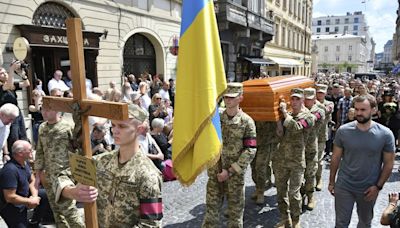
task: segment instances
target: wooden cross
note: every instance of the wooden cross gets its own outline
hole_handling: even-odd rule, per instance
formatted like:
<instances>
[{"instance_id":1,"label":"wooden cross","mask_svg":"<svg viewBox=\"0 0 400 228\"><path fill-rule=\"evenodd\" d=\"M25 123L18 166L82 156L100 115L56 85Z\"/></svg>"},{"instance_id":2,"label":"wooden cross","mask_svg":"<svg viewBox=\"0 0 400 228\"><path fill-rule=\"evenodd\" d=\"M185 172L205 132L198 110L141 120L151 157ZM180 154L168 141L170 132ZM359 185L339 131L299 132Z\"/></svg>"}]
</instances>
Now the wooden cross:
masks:
<instances>
[{"instance_id":1,"label":"wooden cross","mask_svg":"<svg viewBox=\"0 0 400 228\"><path fill-rule=\"evenodd\" d=\"M81 115L82 129L82 147L84 154L87 158L92 158L91 142L89 128L88 116L96 116L116 120L124 120L128 119L128 105L126 104L104 101L100 101L88 100L86 96L85 71L85 65L83 50L83 45L81 19L77 18L70 18L66 20L67 30L67 36L69 48L69 56L71 68L73 88L73 98L50 97L48 96L44 97L43 102L43 106L49 109L64 112L73 112L72 107L79 103L80 111L86 111ZM93 203L85 203L84 207L86 228L98 228L97 215L97 207L95 202Z\"/></svg>"}]
</instances>

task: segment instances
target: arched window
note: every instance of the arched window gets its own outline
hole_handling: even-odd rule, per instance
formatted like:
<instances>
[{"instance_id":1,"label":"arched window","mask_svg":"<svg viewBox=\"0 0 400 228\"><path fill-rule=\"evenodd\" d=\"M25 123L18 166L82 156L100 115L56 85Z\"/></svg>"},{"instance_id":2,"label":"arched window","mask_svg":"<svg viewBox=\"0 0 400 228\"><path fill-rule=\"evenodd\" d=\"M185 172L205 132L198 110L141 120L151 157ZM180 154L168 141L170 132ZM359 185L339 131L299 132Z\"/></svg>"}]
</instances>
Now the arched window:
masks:
<instances>
[{"instance_id":1,"label":"arched window","mask_svg":"<svg viewBox=\"0 0 400 228\"><path fill-rule=\"evenodd\" d=\"M39 6L35 12L33 16L32 23L34 25L42 26L46 26L60 28L65 28L66 26L65 21L66 19L71 17L75 17L75 15L66 7L60 4L52 2L48 2Z\"/></svg>"},{"instance_id":2,"label":"arched window","mask_svg":"<svg viewBox=\"0 0 400 228\"><path fill-rule=\"evenodd\" d=\"M156 60L155 50L153 45L148 38L141 34L135 34L127 40L125 44L123 57L124 59L124 72L128 74L131 73L139 77L141 73L147 72L153 75L157 73L156 70Z\"/></svg>"}]
</instances>

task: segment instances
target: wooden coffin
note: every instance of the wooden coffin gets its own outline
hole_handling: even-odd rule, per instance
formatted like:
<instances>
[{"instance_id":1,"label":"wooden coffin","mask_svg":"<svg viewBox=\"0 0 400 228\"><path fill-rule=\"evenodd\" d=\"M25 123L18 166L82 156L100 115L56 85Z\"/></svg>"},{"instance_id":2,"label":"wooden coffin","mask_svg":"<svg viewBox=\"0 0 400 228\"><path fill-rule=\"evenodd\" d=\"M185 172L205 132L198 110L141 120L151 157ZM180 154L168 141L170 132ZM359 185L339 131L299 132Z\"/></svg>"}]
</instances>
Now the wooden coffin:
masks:
<instances>
[{"instance_id":1,"label":"wooden coffin","mask_svg":"<svg viewBox=\"0 0 400 228\"><path fill-rule=\"evenodd\" d=\"M314 81L308 77L302 76L279 76L275 77L245 81L243 82L244 98L240 105L244 112L248 114L256 121L278 121L281 117L278 109L279 107L280 100L283 99L290 105L290 92L292 88L301 88L314 87Z\"/></svg>"}]
</instances>

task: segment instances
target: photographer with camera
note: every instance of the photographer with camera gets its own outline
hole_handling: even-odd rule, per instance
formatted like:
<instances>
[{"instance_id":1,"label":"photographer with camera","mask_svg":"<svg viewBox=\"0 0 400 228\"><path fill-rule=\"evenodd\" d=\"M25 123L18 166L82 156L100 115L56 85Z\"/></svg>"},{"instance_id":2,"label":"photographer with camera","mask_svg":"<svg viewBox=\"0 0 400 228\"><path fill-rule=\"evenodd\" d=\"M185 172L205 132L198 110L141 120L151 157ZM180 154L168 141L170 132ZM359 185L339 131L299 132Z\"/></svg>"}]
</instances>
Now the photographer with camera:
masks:
<instances>
[{"instance_id":1,"label":"photographer with camera","mask_svg":"<svg viewBox=\"0 0 400 228\"><path fill-rule=\"evenodd\" d=\"M400 207L398 204L399 197L399 193L389 193L389 203L382 214L381 219L380 221L382 225L390 225L391 228L399 228L400 226Z\"/></svg>"},{"instance_id":2,"label":"photographer with camera","mask_svg":"<svg viewBox=\"0 0 400 228\"><path fill-rule=\"evenodd\" d=\"M30 83L26 74L26 71L29 65L22 61L14 60L11 64L9 70L8 75L4 68L0 68L0 107L7 103L15 104L18 108L17 96L16 91L21 90L30 86ZM8 149L11 153L11 148L14 142L20 139L23 140L27 140L26 130L24 120L24 116L19 108L19 115L12 124L10 128L10 134L7 140ZM20 81L14 81L14 78L17 74L21 79Z\"/></svg>"}]
</instances>

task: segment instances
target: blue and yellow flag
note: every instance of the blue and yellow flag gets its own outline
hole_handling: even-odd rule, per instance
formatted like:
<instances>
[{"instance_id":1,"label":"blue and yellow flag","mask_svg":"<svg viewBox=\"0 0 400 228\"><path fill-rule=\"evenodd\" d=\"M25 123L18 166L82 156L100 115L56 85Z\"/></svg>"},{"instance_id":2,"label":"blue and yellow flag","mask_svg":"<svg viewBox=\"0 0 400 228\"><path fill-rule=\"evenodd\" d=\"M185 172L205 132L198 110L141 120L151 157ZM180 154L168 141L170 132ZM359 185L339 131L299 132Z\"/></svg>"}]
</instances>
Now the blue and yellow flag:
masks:
<instances>
[{"instance_id":1,"label":"blue and yellow flag","mask_svg":"<svg viewBox=\"0 0 400 228\"><path fill-rule=\"evenodd\" d=\"M208 166L214 164L219 158L222 145L221 130L219 115L217 105L217 101L220 97L226 88L226 84L225 73L216 18L214 11L213 0L184 0L182 12L181 35L179 46L179 50L177 70L175 105L173 129L174 129L173 154L172 156L173 160L174 171L181 183L185 185L189 185L194 182L197 176Z\"/></svg>"}]
</instances>

